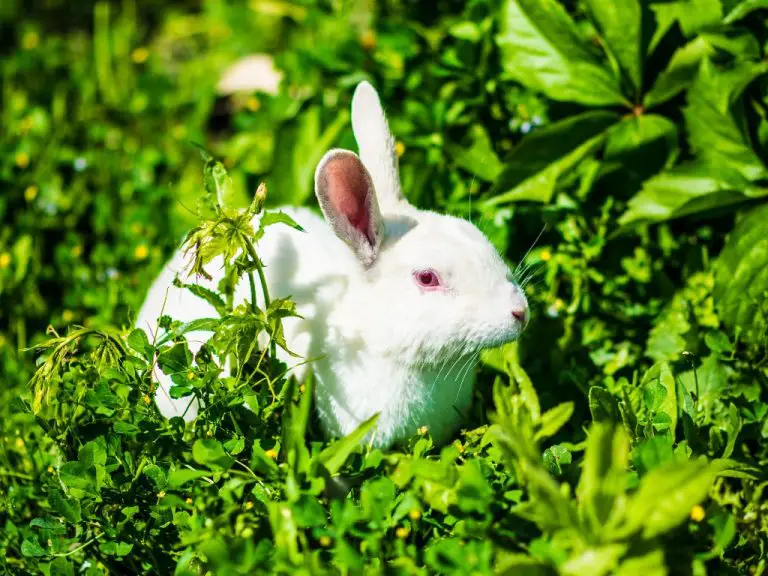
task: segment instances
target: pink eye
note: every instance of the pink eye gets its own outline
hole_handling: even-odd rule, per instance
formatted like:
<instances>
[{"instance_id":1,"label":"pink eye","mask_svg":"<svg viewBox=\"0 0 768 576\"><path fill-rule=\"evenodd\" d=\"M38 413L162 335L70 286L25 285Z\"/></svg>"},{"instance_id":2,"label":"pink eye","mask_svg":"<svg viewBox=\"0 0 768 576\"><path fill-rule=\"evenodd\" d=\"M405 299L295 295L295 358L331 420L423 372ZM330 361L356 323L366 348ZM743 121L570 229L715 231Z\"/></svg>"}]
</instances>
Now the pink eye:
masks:
<instances>
[{"instance_id":1,"label":"pink eye","mask_svg":"<svg viewBox=\"0 0 768 576\"><path fill-rule=\"evenodd\" d=\"M438 288L441 284L440 279L435 271L431 270L422 270L414 272L414 276L417 282L421 287L426 288Z\"/></svg>"}]
</instances>

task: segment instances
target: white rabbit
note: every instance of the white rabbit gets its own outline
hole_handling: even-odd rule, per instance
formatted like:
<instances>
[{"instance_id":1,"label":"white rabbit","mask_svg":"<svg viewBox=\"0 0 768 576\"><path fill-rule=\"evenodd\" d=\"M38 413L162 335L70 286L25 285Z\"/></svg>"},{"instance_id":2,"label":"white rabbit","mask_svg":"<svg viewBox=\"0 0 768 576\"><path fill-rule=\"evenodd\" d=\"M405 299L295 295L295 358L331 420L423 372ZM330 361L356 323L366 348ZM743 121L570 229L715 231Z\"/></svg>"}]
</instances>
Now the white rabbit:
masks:
<instances>
[{"instance_id":1,"label":"white rabbit","mask_svg":"<svg viewBox=\"0 0 768 576\"><path fill-rule=\"evenodd\" d=\"M306 230L306 234L284 227L270 227L257 249L265 264L270 293L278 297L292 296L303 319L290 318L283 321L288 348L306 358L322 357L310 365L316 377L315 403L323 430L330 436L346 435L375 413L380 413L372 444L384 448L426 426L437 443L444 443L455 433L473 397L475 361L480 350L516 340L528 321L528 301L498 253L479 229L465 220L418 209L409 204L401 192L394 143L376 91L368 82L357 85L352 104L352 126L361 157L348 150L332 149L321 160L315 172L315 190L325 220L307 208L284 209ZM173 278L189 264L179 251L156 280L139 315L137 325L154 333L161 313L183 321L217 315L206 301L172 285ZM184 415L186 420L194 419L198 407L187 398L173 400L169 398L170 379L158 370L157 405L164 416ZM195 353L209 333L188 333L189 347ZM247 282L243 281L236 290L236 302L250 298ZM214 290L220 278L199 280L201 284ZM221 261L206 267L211 274L221 273ZM289 366L298 361L285 355L281 357ZM296 371L302 379L306 365Z\"/></svg>"}]
</instances>

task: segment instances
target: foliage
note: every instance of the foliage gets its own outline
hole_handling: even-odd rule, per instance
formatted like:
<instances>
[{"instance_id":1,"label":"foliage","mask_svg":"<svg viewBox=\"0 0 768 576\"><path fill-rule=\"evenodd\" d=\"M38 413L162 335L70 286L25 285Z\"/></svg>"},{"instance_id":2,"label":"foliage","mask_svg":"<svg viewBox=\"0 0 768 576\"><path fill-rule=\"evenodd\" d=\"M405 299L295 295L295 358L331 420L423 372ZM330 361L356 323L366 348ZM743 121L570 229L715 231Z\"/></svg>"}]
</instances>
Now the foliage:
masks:
<instances>
[{"instance_id":1,"label":"foliage","mask_svg":"<svg viewBox=\"0 0 768 576\"><path fill-rule=\"evenodd\" d=\"M0 1L2 96L0 119L0 452L0 573L47 574L255 573L684 574L767 572L768 307L766 55L768 4L753 0L606 1L492 0L369 3L361 0L284 2L58 2L42 6ZM275 225L294 225L276 205L312 202L311 176L318 158L330 146L354 147L347 113L353 85L369 77L381 92L398 145L404 190L414 203L471 218L527 277L534 319L519 343L483 354L474 408L455 443L436 448L425 430L387 452L360 445L375 418L346 439L323 440L311 413L312 381L297 382L273 354L282 341L281 319L295 313L291 301L262 296L267 305L259 310L254 294L266 290L257 241ZM131 324L149 284L182 237L196 256L194 272L203 275L214 257L224 258L228 271L218 292L203 292L186 278L178 280L210 302L220 315L188 324L162 318L170 335L160 341ZM284 78L279 91L219 96L215 82L230 62L253 51L271 53ZM191 427L161 418L152 402L154 362L173 375L173 396L203 399L205 407ZM184 334L201 328L215 333L193 359ZM251 284L251 303L234 308L231 289L241 276ZM223 379L219 359L229 358L234 376ZM262 227L248 225L259 213Z\"/></svg>"}]
</instances>

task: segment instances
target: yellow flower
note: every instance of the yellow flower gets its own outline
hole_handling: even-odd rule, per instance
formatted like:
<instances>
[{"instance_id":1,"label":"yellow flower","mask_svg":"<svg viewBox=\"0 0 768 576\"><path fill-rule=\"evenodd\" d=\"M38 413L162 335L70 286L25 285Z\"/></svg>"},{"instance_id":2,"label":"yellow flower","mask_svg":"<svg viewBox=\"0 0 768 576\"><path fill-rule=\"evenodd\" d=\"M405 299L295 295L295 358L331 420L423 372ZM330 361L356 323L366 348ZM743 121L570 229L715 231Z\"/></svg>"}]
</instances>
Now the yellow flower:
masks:
<instances>
[{"instance_id":1,"label":"yellow flower","mask_svg":"<svg viewBox=\"0 0 768 576\"><path fill-rule=\"evenodd\" d=\"M149 405L151 401L150 397L148 395L144 395L142 399L145 404Z\"/></svg>"},{"instance_id":2,"label":"yellow flower","mask_svg":"<svg viewBox=\"0 0 768 576\"><path fill-rule=\"evenodd\" d=\"M73 318L74 320L74 315L72 311L67 309L62 312L62 318L63 322L67 323L72 322Z\"/></svg>"},{"instance_id":3,"label":"yellow flower","mask_svg":"<svg viewBox=\"0 0 768 576\"><path fill-rule=\"evenodd\" d=\"M15 163L19 168L24 169L29 165L30 161L30 155L25 152L18 152L15 157Z\"/></svg>"},{"instance_id":4,"label":"yellow flower","mask_svg":"<svg viewBox=\"0 0 768 576\"><path fill-rule=\"evenodd\" d=\"M211 430L207 430L206 435L207 437L211 437L213 436L213 432Z\"/></svg>"},{"instance_id":5,"label":"yellow flower","mask_svg":"<svg viewBox=\"0 0 768 576\"><path fill-rule=\"evenodd\" d=\"M189 380L193 380L195 376L194 372L190 371L189 373L188 371L187 378Z\"/></svg>"},{"instance_id":6,"label":"yellow flower","mask_svg":"<svg viewBox=\"0 0 768 576\"><path fill-rule=\"evenodd\" d=\"M398 527L396 530L396 537L400 539L404 539L409 535L410 531L408 528L404 527Z\"/></svg>"},{"instance_id":7,"label":"yellow flower","mask_svg":"<svg viewBox=\"0 0 768 576\"><path fill-rule=\"evenodd\" d=\"M360 43L362 47L366 50L373 50L376 45L376 35L372 30L368 30L362 34L360 38Z\"/></svg>"},{"instance_id":8,"label":"yellow flower","mask_svg":"<svg viewBox=\"0 0 768 576\"><path fill-rule=\"evenodd\" d=\"M410 519L414 521L418 521L421 517L422 516L421 511L417 509L413 509L408 514Z\"/></svg>"},{"instance_id":9,"label":"yellow flower","mask_svg":"<svg viewBox=\"0 0 768 576\"><path fill-rule=\"evenodd\" d=\"M17 438L15 442L16 447L19 448L19 449L24 447L24 443L23 439L19 438Z\"/></svg>"},{"instance_id":10,"label":"yellow flower","mask_svg":"<svg viewBox=\"0 0 768 576\"><path fill-rule=\"evenodd\" d=\"M51 474L55 473L54 472L54 468L52 466L48 466L47 468L47 472Z\"/></svg>"},{"instance_id":11,"label":"yellow flower","mask_svg":"<svg viewBox=\"0 0 768 576\"><path fill-rule=\"evenodd\" d=\"M190 497L186 498L185 503L188 505L192 505L193 503L193 501Z\"/></svg>"},{"instance_id":12,"label":"yellow flower","mask_svg":"<svg viewBox=\"0 0 768 576\"><path fill-rule=\"evenodd\" d=\"M690 517L693 521L697 522L701 522L705 517L705 512L704 508L700 505L695 505L691 510Z\"/></svg>"},{"instance_id":13,"label":"yellow flower","mask_svg":"<svg viewBox=\"0 0 768 576\"><path fill-rule=\"evenodd\" d=\"M253 508L254 504L252 501L247 501L245 504L245 509L248 510L249 510Z\"/></svg>"},{"instance_id":14,"label":"yellow flower","mask_svg":"<svg viewBox=\"0 0 768 576\"><path fill-rule=\"evenodd\" d=\"M395 151L398 157L402 157L406 149L405 145L401 141L397 141L395 144Z\"/></svg>"},{"instance_id":15,"label":"yellow flower","mask_svg":"<svg viewBox=\"0 0 768 576\"><path fill-rule=\"evenodd\" d=\"M35 32L28 32L23 36L22 41L22 47L27 50L31 50L38 46L39 42L39 35Z\"/></svg>"},{"instance_id":16,"label":"yellow flower","mask_svg":"<svg viewBox=\"0 0 768 576\"><path fill-rule=\"evenodd\" d=\"M324 535L319 538L319 542L321 546L325 547L329 547L331 544L331 538L326 535Z\"/></svg>"},{"instance_id":17,"label":"yellow flower","mask_svg":"<svg viewBox=\"0 0 768 576\"><path fill-rule=\"evenodd\" d=\"M137 64L142 64L148 59L149 55L149 50L145 47L140 47L133 50L131 56L132 60Z\"/></svg>"},{"instance_id":18,"label":"yellow flower","mask_svg":"<svg viewBox=\"0 0 768 576\"><path fill-rule=\"evenodd\" d=\"M421 435L426 435L428 431L428 430L427 426L423 426L418 429L418 433Z\"/></svg>"},{"instance_id":19,"label":"yellow flower","mask_svg":"<svg viewBox=\"0 0 768 576\"><path fill-rule=\"evenodd\" d=\"M149 254L149 250L148 250L147 246L142 244L136 247L134 251L134 256L137 261L145 260Z\"/></svg>"},{"instance_id":20,"label":"yellow flower","mask_svg":"<svg viewBox=\"0 0 768 576\"><path fill-rule=\"evenodd\" d=\"M306 389L306 386L303 384L301 384L299 388L301 394L305 394L304 393Z\"/></svg>"},{"instance_id":21,"label":"yellow flower","mask_svg":"<svg viewBox=\"0 0 768 576\"><path fill-rule=\"evenodd\" d=\"M37 186L31 185L25 189L24 195L26 202L30 202L34 201L38 194L38 190Z\"/></svg>"},{"instance_id":22,"label":"yellow flower","mask_svg":"<svg viewBox=\"0 0 768 576\"><path fill-rule=\"evenodd\" d=\"M5 269L9 267L11 263L11 256L9 253L5 252L1 254L0 255L0 270Z\"/></svg>"},{"instance_id":23,"label":"yellow flower","mask_svg":"<svg viewBox=\"0 0 768 576\"><path fill-rule=\"evenodd\" d=\"M160 491L157 495L158 499L161 499L165 497L166 493L165 491Z\"/></svg>"},{"instance_id":24,"label":"yellow flower","mask_svg":"<svg viewBox=\"0 0 768 576\"><path fill-rule=\"evenodd\" d=\"M454 443L454 445L457 449L459 452L463 453L465 449L463 445L457 439Z\"/></svg>"},{"instance_id":25,"label":"yellow flower","mask_svg":"<svg viewBox=\"0 0 768 576\"><path fill-rule=\"evenodd\" d=\"M540 254L540 259L545 262L551 260L552 256L552 255L549 249L544 249Z\"/></svg>"},{"instance_id":26,"label":"yellow flower","mask_svg":"<svg viewBox=\"0 0 768 576\"><path fill-rule=\"evenodd\" d=\"M261 103L258 98L254 97L250 97L246 102L246 106L250 111L255 112L259 110L261 106Z\"/></svg>"},{"instance_id":27,"label":"yellow flower","mask_svg":"<svg viewBox=\"0 0 768 576\"><path fill-rule=\"evenodd\" d=\"M270 458L274 460L277 459L278 455L277 451L273 449L270 449L266 451L266 455Z\"/></svg>"}]
</instances>

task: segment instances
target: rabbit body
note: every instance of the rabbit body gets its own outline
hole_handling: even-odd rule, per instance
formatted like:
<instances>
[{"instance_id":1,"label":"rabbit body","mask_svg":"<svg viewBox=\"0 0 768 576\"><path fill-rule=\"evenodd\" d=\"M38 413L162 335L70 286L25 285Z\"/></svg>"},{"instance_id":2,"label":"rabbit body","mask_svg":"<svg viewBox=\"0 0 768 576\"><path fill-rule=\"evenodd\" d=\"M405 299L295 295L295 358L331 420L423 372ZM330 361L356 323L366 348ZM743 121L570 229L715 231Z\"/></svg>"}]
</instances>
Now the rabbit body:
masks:
<instances>
[{"instance_id":1,"label":"rabbit body","mask_svg":"<svg viewBox=\"0 0 768 576\"><path fill-rule=\"evenodd\" d=\"M307 208L283 208L306 232L300 232L281 225L269 227L256 249L264 264L271 297L291 297L302 317L283 320L288 349L313 362L296 367L294 373L300 380L310 368L315 376L315 406L324 432L332 437L346 435L377 412L379 416L372 440L376 446L387 446L425 426L438 444L445 442L454 434L471 402L474 385L474 369L479 350L516 339L527 322L527 300L492 245L476 227L461 219L417 209L406 202L400 190L394 146L378 97L369 83L360 84L353 99L353 129L360 148L360 157L346 150L330 150L317 167L314 186L324 218ZM172 286L173 278L188 266L187 257L178 251L155 281L136 323L154 334L159 316L165 314L182 321L217 316L214 307L187 290ZM169 397L170 378L156 368L158 406L162 414L193 419L199 407L188 398L174 400ZM222 262L214 260L206 269L215 278L198 280L201 286L214 290L221 278ZM199 332L186 334L190 349L194 354L210 334ZM243 279L235 291L236 304L250 299L249 284ZM301 362L279 350L280 357L289 367Z\"/></svg>"}]
</instances>

